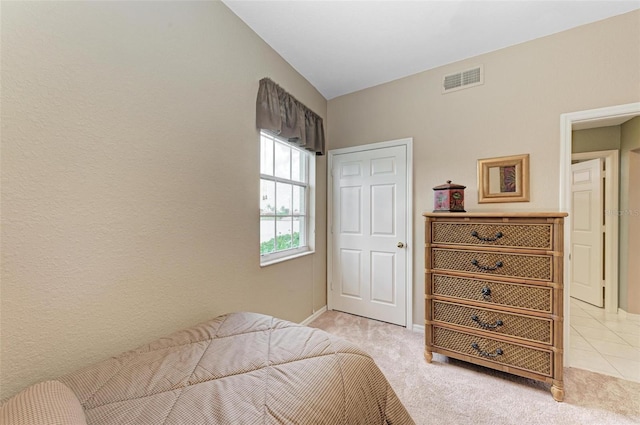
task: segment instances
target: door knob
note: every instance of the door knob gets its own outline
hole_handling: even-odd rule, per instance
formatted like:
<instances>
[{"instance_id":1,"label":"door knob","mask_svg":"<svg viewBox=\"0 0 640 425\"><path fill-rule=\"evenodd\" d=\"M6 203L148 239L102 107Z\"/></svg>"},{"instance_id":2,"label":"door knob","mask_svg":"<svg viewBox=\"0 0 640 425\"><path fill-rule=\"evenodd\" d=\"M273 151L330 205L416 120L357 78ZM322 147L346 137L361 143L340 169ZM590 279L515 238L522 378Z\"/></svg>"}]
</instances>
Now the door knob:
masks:
<instances>
[{"instance_id":1,"label":"door knob","mask_svg":"<svg viewBox=\"0 0 640 425\"><path fill-rule=\"evenodd\" d=\"M398 242L397 245L398 248L402 248L404 247L404 243L402 242Z\"/></svg>"}]
</instances>

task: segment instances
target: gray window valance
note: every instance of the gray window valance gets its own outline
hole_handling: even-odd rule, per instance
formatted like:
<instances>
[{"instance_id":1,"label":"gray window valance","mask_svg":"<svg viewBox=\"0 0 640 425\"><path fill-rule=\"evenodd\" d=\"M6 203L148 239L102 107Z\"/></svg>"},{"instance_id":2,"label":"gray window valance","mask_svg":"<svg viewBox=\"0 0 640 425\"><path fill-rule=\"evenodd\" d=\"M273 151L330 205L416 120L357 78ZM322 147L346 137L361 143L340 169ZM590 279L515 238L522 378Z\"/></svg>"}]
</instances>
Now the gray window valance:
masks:
<instances>
[{"instance_id":1,"label":"gray window valance","mask_svg":"<svg viewBox=\"0 0 640 425\"><path fill-rule=\"evenodd\" d=\"M279 136L286 139L291 143L320 155L325 155L325 142L323 124L323 119L300 102L270 79L264 78L260 81L256 104L256 124L258 128L270 131Z\"/></svg>"}]
</instances>

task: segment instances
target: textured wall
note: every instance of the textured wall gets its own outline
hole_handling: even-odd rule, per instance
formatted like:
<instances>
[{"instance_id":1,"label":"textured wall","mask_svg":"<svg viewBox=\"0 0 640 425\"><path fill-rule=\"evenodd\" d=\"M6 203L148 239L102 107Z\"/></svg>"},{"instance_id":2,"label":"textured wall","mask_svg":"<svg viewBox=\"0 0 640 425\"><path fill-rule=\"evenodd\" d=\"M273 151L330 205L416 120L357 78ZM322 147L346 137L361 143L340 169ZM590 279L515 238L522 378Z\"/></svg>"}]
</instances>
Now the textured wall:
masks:
<instances>
[{"instance_id":1,"label":"textured wall","mask_svg":"<svg viewBox=\"0 0 640 425\"><path fill-rule=\"evenodd\" d=\"M63 374L166 333L228 311L253 310L300 322L326 304L326 161L318 159L317 254L260 269L259 264L259 137L255 125L255 100L259 79L268 75L319 114L326 117L326 100L225 6L217 2L2 2L2 242L0 399L31 383Z\"/></svg>"},{"instance_id":2,"label":"textured wall","mask_svg":"<svg viewBox=\"0 0 640 425\"><path fill-rule=\"evenodd\" d=\"M424 243L422 212L433 210L433 187L449 180L466 186L465 205L469 211L496 211L505 210L554 211L559 209L559 190L560 114L640 101L640 12L637 11L438 68L328 101L330 148L337 148L408 137L414 138L414 246L421 247ZM525 203L477 204L477 159L530 153L531 201ZM479 64L484 65L484 85L445 94L440 94L443 75L467 69ZM422 324L424 315L424 252L416 248L414 259L414 323Z\"/></svg>"}]
</instances>

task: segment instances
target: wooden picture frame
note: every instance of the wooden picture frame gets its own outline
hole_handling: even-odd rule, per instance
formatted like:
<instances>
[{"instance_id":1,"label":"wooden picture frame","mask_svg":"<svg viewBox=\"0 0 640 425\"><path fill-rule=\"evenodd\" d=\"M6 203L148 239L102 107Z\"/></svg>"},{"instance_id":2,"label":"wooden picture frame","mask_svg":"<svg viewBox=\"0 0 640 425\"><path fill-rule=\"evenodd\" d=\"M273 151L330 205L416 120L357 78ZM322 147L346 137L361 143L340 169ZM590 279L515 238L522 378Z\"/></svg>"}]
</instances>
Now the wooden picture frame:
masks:
<instances>
[{"instance_id":1,"label":"wooden picture frame","mask_svg":"<svg viewBox=\"0 0 640 425\"><path fill-rule=\"evenodd\" d=\"M482 159L478 160L478 203L529 202L529 154Z\"/></svg>"}]
</instances>

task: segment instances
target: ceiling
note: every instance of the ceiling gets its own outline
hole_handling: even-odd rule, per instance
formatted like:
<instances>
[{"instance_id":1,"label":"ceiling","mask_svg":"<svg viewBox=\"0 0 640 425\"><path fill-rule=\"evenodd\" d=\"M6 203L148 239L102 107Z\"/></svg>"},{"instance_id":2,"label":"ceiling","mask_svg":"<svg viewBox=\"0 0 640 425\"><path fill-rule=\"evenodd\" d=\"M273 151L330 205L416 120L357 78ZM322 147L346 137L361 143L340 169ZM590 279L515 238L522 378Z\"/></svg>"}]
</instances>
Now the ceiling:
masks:
<instances>
[{"instance_id":1,"label":"ceiling","mask_svg":"<svg viewBox=\"0 0 640 425\"><path fill-rule=\"evenodd\" d=\"M621 0L599 1L589 0L481 1L385 0L381 1L345 0L222 0L226 5L315 87L325 98L329 99L450 63L541 37L640 8L640 0Z\"/></svg>"}]
</instances>

